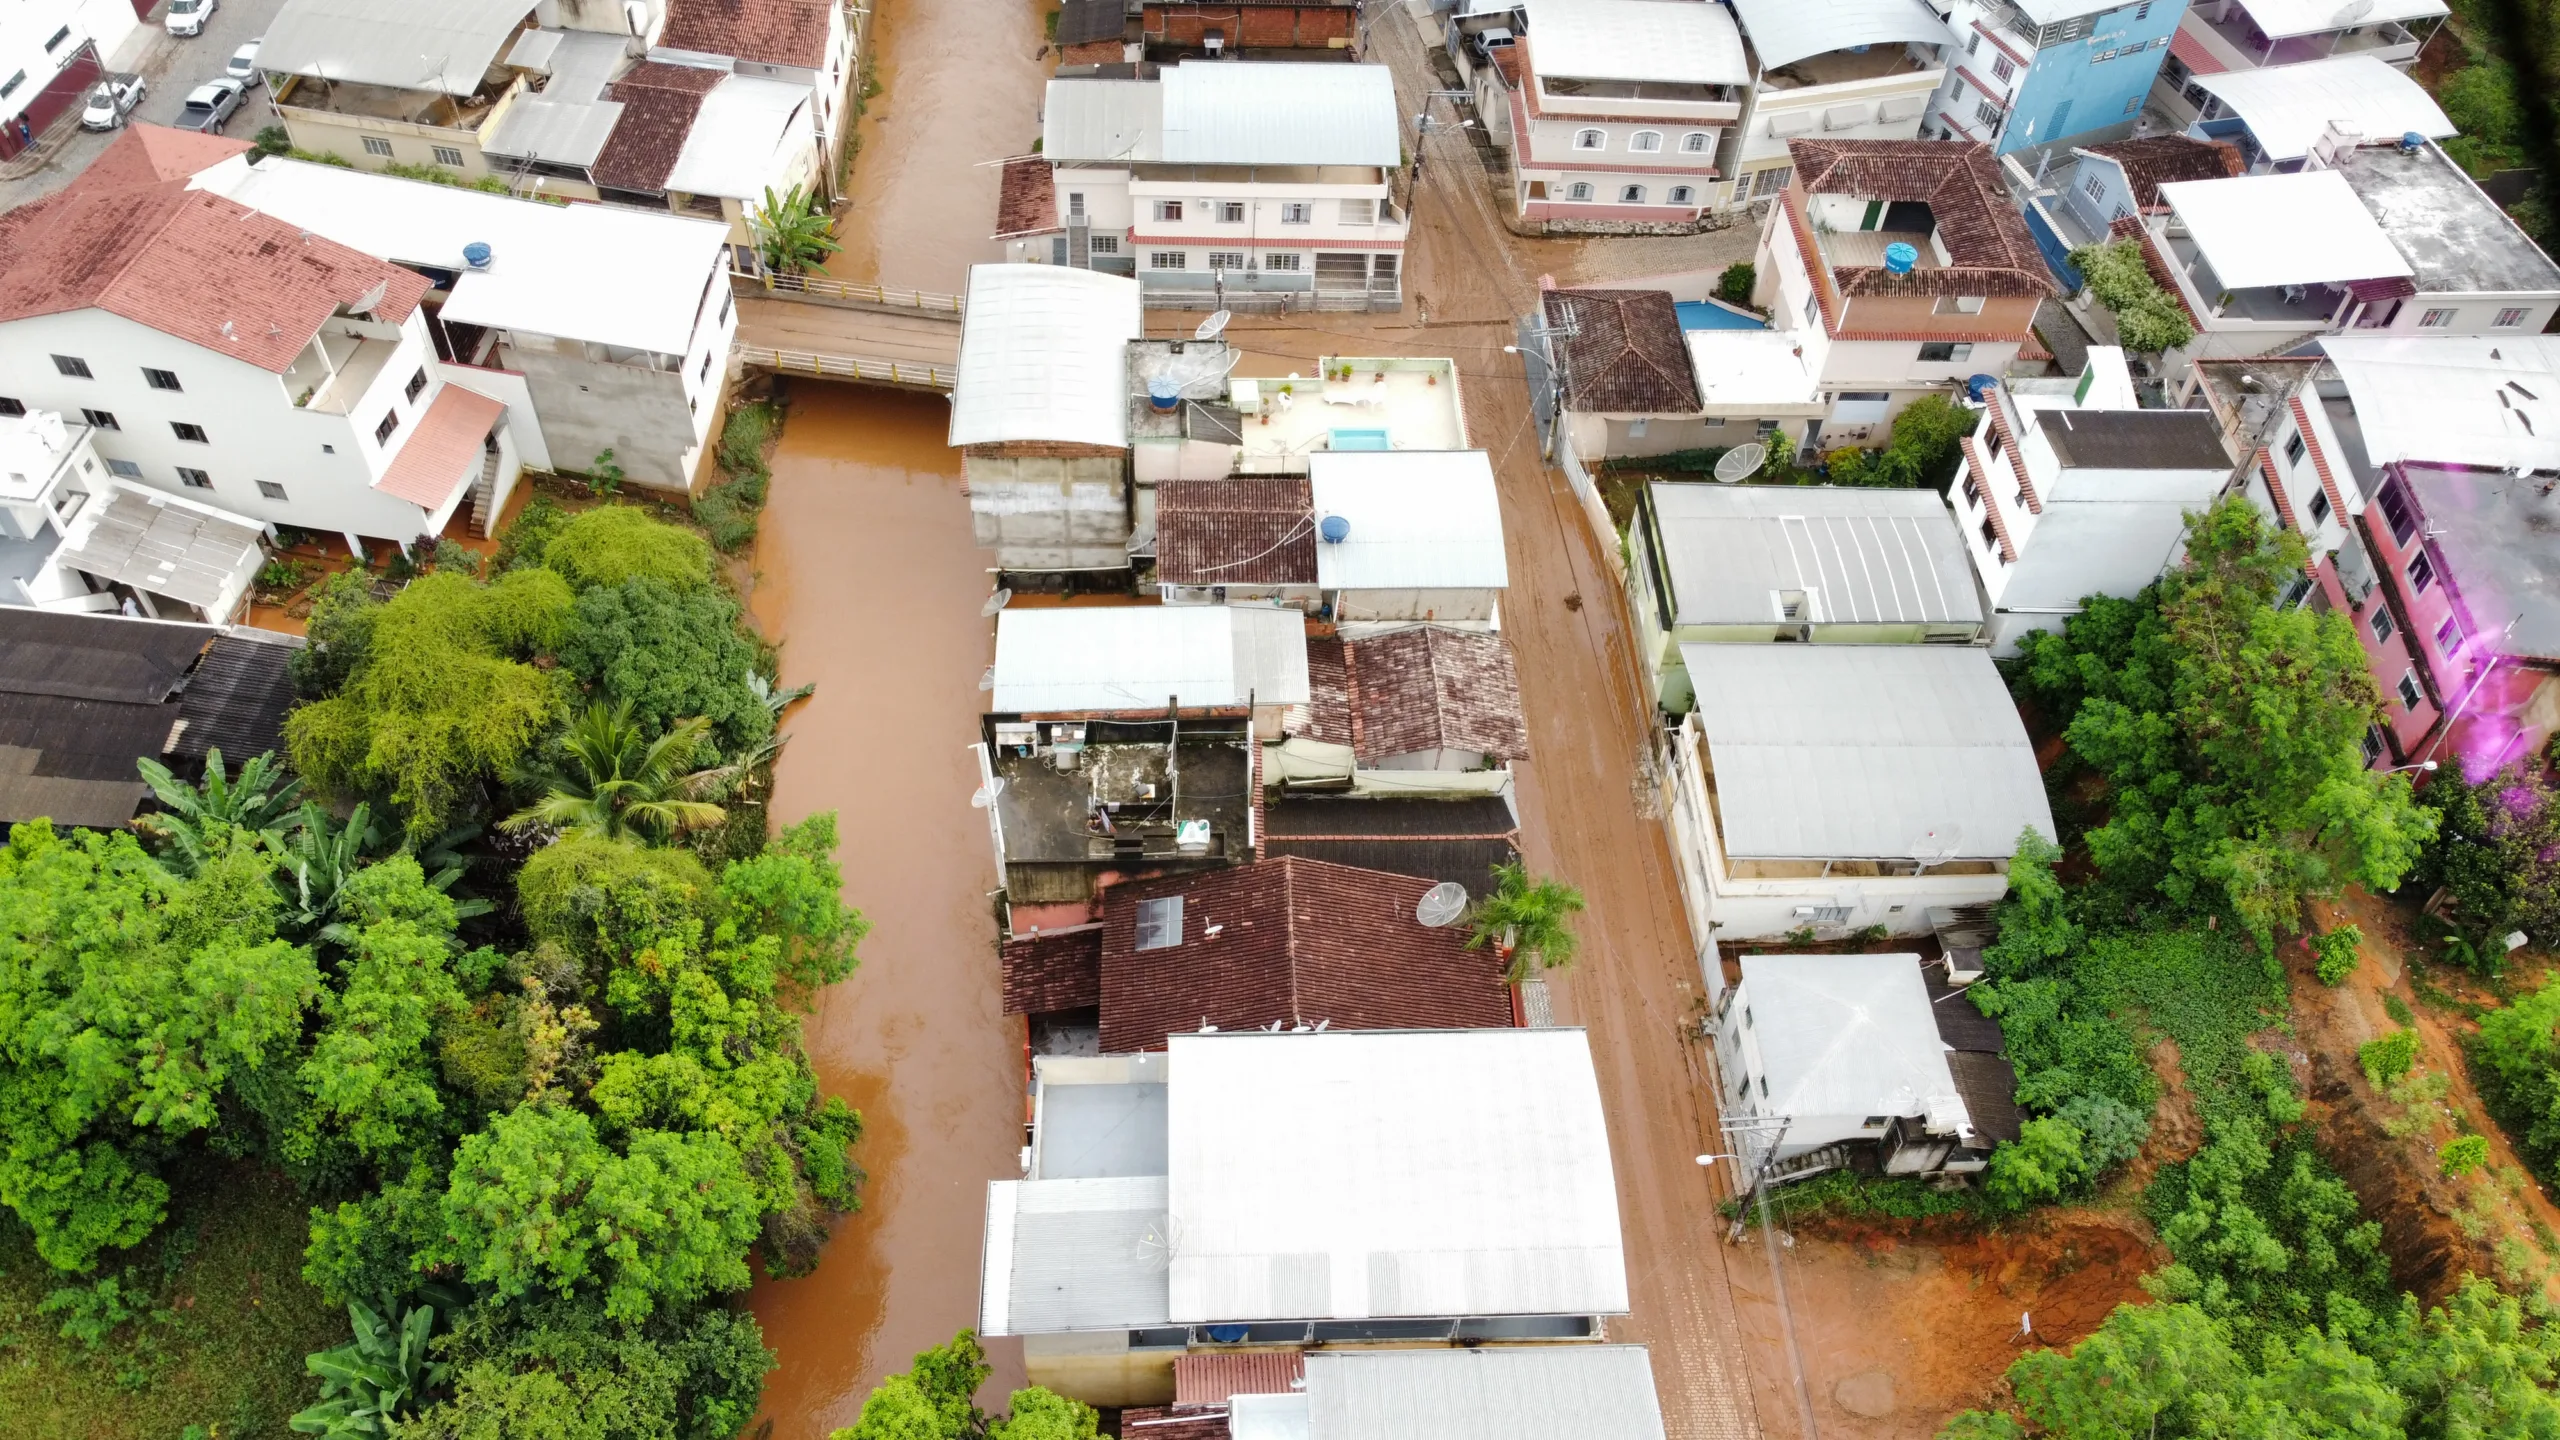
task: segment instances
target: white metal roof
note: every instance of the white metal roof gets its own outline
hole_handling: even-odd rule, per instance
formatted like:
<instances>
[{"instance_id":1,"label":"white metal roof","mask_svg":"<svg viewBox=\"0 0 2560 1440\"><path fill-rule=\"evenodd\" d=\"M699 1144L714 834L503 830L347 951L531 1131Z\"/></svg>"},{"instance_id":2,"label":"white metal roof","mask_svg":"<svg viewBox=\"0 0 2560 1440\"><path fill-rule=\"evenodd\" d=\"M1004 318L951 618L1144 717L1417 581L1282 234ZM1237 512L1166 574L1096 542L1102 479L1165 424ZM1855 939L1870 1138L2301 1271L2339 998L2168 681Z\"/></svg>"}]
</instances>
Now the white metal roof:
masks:
<instances>
[{"instance_id":1,"label":"white metal roof","mask_svg":"<svg viewBox=\"0 0 2560 1440\"><path fill-rule=\"evenodd\" d=\"M1341 543L1318 541L1318 584L1327 589L1496 589L1508 586L1499 497L1488 459L1483 451L1324 451L1310 453L1309 474L1314 505L1319 516L1339 516L1349 523L1349 534Z\"/></svg>"},{"instance_id":2,"label":"white metal roof","mask_svg":"<svg viewBox=\"0 0 2560 1440\"><path fill-rule=\"evenodd\" d=\"M1810 591L1816 620L1835 623L1979 623L1983 615L1961 534L1941 497L1928 490L1656 483L1649 491L1679 625L1764 624L1778 622L1780 591Z\"/></svg>"},{"instance_id":3,"label":"white metal roof","mask_svg":"<svg viewBox=\"0 0 2560 1440\"><path fill-rule=\"evenodd\" d=\"M2243 7L2263 34L2277 39L2347 28L2448 15L2450 7L2442 0L2243 0Z\"/></svg>"},{"instance_id":4,"label":"white metal roof","mask_svg":"<svg viewBox=\"0 0 2560 1440\"><path fill-rule=\"evenodd\" d=\"M813 152L814 134L809 87L777 80L732 74L704 96L667 183L668 190L759 202L767 188L784 189L794 168Z\"/></svg>"},{"instance_id":5,"label":"white metal roof","mask_svg":"<svg viewBox=\"0 0 2560 1440\"><path fill-rule=\"evenodd\" d=\"M1128 443L1127 342L1144 334L1141 290L1136 280L1067 266L983 263L972 268L948 436L950 446L1037 440L1122 447Z\"/></svg>"},{"instance_id":6,"label":"white metal roof","mask_svg":"<svg viewBox=\"0 0 2560 1440\"><path fill-rule=\"evenodd\" d=\"M992 708L1001 713L1085 713L1162 710L1172 695L1186 708L1301 704L1310 698L1303 615L1294 610L1230 606L1128 606L1005 610L999 615Z\"/></svg>"},{"instance_id":7,"label":"white metal roof","mask_svg":"<svg viewBox=\"0 0 2560 1440\"><path fill-rule=\"evenodd\" d=\"M266 71L466 96L475 92L503 46L509 43L532 7L524 0L439 0L429 5L400 0L286 0L265 28L258 63Z\"/></svg>"},{"instance_id":8,"label":"white metal roof","mask_svg":"<svg viewBox=\"0 0 2560 1440\"><path fill-rule=\"evenodd\" d=\"M2194 82L2220 98L2243 121L2271 161L2304 159L2331 122L2347 122L2369 141L2393 140L2410 131L2438 139L2458 132L2427 91L2402 70L2366 53L2288 64L2195 75Z\"/></svg>"},{"instance_id":9,"label":"white metal roof","mask_svg":"<svg viewBox=\"0 0 2560 1440\"><path fill-rule=\"evenodd\" d=\"M1162 70L1162 160L1174 164L1396 166L1400 159L1401 124L1390 70L1384 64L1308 64L1192 61Z\"/></svg>"},{"instance_id":10,"label":"white metal roof","mask_svg":"<svg viewBox=\"0 0 2560 1440\"><path fill-rule=\"evenodd\" d=\"M1535 45L1535 69L1545 75L1666 83L1745 84L1751 79L1738 28L1730 12L1710 0L1528 0Z\"/></svg>"},{"instance_id":11,"label":"white metal roof","mask_svg":"<svg viewBox=\"0 0 2560 1440\"><path fill-rule=\"evenodd\" d=\"M1686 341L1704 405L1709 410L1766 405L1807 405L1820 401L1818 377L1803 351L1803 331L1741 330L1687 331Z\"/></svg>"},{"instance_id":12,"label":"white metal roof","mask_svg":"<svg viewBox=\"0 0 2560 1440\"><path fill-rule=\"evenodd\" d=\"M1945 858L2008 858L2025 827L2052 838L2055 827L2035 757L2011 698L1987 652L1971 646L1806 644L1688 644L1681 647L1710 751L1726 855L1745 858L1896 859L1935 849Z\"/></svg>"},{"instance_id":13,"label":"white metal roof","mask_svg":"<svg viewBox=\"0 0 2560 1440\"><path fill-rule=\"evenodd\" d=\"M2400 460L2534 470L2560 468L2560 337L2548 335L2438 336L2405 338L2344 334L2324 337L2320 343L2346 383L2370 464L2377 467Z\"/></svg>"},{"instance_id":14,"label":"white metal roof","mask_svg":"<svg viewBox=\"0 0 2560 1440\"><path fill-rule=\"evenodd\" d=\"M982 1258L979 1332L986 1335L1046 1334L1082 1330L1118 1330L1166 1323L1166 1177L1138 1176L991 1182L989 1186Z\"/></svg>"},{"instance_id":15,"label":"white metal roof","mask_svg":"<svg viewBox=\"0 0 2560 1440\"><path fill-rule=\"evenodd\" d=\"M1784 66L1812 56L1856 46L1913 43L1941 46L1955 44L1954 32L1920 0L1732 0L1742 26L1764 69Z\"/></svg>"},{"instance_id":16,"label":"white metal roof","mask_svg":"<svg viewBox=\"0 0 2560 1440\"><path fill-rule=\"evenodd\" d=\"M1916 954L1749 956L1742 960L1742 995L1770 1091L1762 1106L1768 1113L1801 1117L1935 1115L1951 1121L1964 1113Z\"/></svg>"},{"instance_id":17,"label":"white metal roof","mask_svg":"<svg viewBox=\"0 0 2560 1440\"><path fill-rule=\"evenodd\" d=\"M502 116L483 148L489 155L500 158L535 159L579 166L593 165L623 114L623 103L609 100L557 101L542 95L520 95ZM508 167L503 163L492 168L504 172Z\"/></svg>"},{"instance_id":18,"label":"white metal roof","mask_svg":"<svg viewBox=\"0 0 2560 1440\"><path fill-rule=\"evenodd\" d=\"M1305 1390L1300 1398L1308 1411L1307 1440L1663 1440L1664 1426L1647 1350L1636 1344L1584 1344L1372 1351L1310 1351L1305 1358Z\"/></svg>"},{"instance_id":19,"label":"white metal roof","mask_svg":"<svg viewBox=\"0 0 2560 1440\"><path fill-rule=\"evenodd\" d=\"M1617 1199L1596 1075L1580 1028L1202 1034L1171 1036L1169 1313L1178 1323L1265 1319L1620 1314L1628 1308Z\"/></svg>"},{"instance_id":20,"label":"white metal roof","mask_svg":"<svg viewBox=\"0 0 2560 1440\"><path fill-rule=\"evenodd\" d=\"M677 355L686 354L709 286L724 284L727 228L718 223L613 206L549 204L273 156L254 166L216 167L193 183L346 246L396 263L462 272L440 313L443 321L503 328ZM462 251L474 241L492 246L492 264L484 271L465 270Z\"/></svg>"},{"instance_id":21,"label":"white metal roof","mask_svg":"<svg viewBox=\"0 0 2560 1440\"><path fill-rule=\"evenodd\" d=\"M1041 154L1052 161L1127 164L1155 162L1161 155L1163 92L1159 82L1130 79L1052 78L1045 89Z\"/></svg>"},{"instance_id":22,"label":"white metal roof","mask_svg":"<svg viewBox=\"0 0 2560 1440\"><path fill-rule=\"evenodd\" d=\"M2177 213L2223 288L2242 289L2299 284L2335 283L2412 275L2412 269L2346 180L2333 169L2162 184L2161 197Z\"/></svg>"}]
</instances>

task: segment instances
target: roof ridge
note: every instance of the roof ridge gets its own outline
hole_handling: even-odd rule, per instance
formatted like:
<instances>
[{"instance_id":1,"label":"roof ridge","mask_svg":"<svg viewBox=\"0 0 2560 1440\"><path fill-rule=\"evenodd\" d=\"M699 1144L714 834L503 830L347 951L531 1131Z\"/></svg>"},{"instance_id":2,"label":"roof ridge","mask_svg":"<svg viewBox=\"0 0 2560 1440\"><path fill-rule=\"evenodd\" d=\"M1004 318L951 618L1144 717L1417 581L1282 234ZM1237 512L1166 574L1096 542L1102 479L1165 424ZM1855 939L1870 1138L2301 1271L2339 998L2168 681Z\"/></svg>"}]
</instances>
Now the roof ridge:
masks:
<instances>
[{"instance_id":1,"label":"roof ridge","mask_svg":"<svg viewBox=\"0 0 2560 1440\"><path fill-rule=\"evenodd\" d=\"M1299 981L1299 957L1296 932L1296 869L1289 864L1292 857L1283 856L1276 861L1281 867L1280 885L1284 925L1283 950L1290 1017L1293 1025L1305 1023Z\"/></svg>"}]
</instances>

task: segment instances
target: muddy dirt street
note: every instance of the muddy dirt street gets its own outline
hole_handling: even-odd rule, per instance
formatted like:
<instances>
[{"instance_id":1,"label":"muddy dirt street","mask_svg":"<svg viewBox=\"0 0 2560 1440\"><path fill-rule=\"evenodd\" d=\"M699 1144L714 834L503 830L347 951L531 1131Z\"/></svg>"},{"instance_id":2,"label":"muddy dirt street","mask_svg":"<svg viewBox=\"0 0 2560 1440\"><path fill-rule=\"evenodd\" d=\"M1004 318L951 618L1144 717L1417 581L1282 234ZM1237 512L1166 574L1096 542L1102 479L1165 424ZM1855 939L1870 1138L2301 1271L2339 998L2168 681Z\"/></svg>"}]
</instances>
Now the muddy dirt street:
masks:
<instances>
[{"instance_id":1,"label":"muddy dirt street","mask_svg":"<svg viewBox=\"0 0 2560 1440\"><path fill-rule=\"evenodd\" d=\"M978 780L966 746L980 710L975 680L991 653L991 625L978 614L989 584L960 490L958 455L944 446L948 404L938 397L812 384L794 391L759 542L753 612L765 635L781 644L784 684L816 683L816 695L792 713L777 776L776 824L829 808L839 812L846 897L872 921L856 975L826 992L806 1037L822 1086L859 1107L868 1127L855 1157L870 1173L861 1211L840 1224L814 1276L758 1284L749 1301L780 1361L764 1393L772 1440L814 1440L852 1421L877 1378L974 1321L985 1182L1014 1175L1022 1107L1019 1041L1002 1014L989 898L996 874L983 820L965 801ZM993 1341L995 1399L1023 1382L1018 1342Z\"/></svg>"}]
</instances>

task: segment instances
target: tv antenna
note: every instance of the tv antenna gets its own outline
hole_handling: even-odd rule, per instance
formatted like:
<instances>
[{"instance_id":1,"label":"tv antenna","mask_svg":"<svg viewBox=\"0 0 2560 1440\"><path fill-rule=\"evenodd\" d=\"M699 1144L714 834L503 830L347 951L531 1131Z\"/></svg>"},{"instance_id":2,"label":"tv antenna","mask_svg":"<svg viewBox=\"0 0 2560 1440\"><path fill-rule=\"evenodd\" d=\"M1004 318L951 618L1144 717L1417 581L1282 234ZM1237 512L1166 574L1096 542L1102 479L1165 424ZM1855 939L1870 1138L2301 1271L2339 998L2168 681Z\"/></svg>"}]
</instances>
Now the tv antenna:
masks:
<instances>
[{"instance_id":1,"label":"tv antenna","mask_svg":"<svg viewBox=\"0 0 2560 1440\"><path fill-rule=\"evenodd\" d=\"M981 610L982 618L992 618L1006 607L1014 593L1008 588L1000 587L994 591L983 604Z\"/></svg>"},{"instance_id":2,"label":"tv antenna","mask_svg":"<svg viewBox=\"0 0 2560 1440\"><path fill-rule=\"evenodd\" d=\"M991 692L995 685L995 667L990 665L982 672L977 685L978 690L982 692Z\"/></svg>"},{"instance_id":3,"label":"tv antenna","mask_svg":"<svg viewBox=\"0 0 2560 1440\"><path fill-rule=\"evenodd\" d=\"M1192 338L1201 342L1218 338L1231 320L1231 311L1220 309L1210 314L1196 327Z\"/></svg>"},{"instance_id":4,"label":"tv antenna","mask_svg":"<svg viewBox=\"0 0 2560 1440\"><path fill-rule=\"evenodd\" d=\"M1415 917L1419 924L1428 928L1440 928L1452 924L1464 914L1469 902L1468 891L1456 882L1442 882L1435 885L1422 896L1416 906Z\"/></svg>"},{"instance_id":5,"label":"tv antenna","mask_svg":"<svg viewBox=\"0 0 2560 1440\"><path fill-rule=\"evenodd\" d=\"M1747 442L1729 450L1716 462L1713 474L1719 482L1730 484L1739 482L1758 471L1767 460L1767 446L1758 442Z\"/></svg>"}]
</instances>

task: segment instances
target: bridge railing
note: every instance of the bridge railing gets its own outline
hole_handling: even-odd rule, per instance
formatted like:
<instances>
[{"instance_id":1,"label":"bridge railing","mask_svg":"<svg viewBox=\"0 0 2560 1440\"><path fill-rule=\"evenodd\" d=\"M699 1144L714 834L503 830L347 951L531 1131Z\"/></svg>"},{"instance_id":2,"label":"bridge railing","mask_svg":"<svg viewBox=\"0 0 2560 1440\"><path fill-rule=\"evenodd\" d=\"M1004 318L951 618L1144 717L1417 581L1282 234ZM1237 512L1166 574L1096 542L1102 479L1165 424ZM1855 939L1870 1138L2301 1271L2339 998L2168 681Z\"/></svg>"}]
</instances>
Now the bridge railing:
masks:
<instances>
[{"instance_id":1,"label":"bridge railing","mask_svg":"<svg viewBox=\"0 0 2560 1440\"><path fill-rule=\"evenodd\" d=\"M793 274L755 274L733 271L733 278L751 283L771 294L788 295L949 315L963 314L966 301L959 295L848 282L821 275Z\"/></svg>"},{"instance_id":2,"label":"bridge railing","mask_svg":"<svg viewBox=\"0 0 2560 1440\"><path fill-rule=\"evenodd\" d=\"M822 354L792 350L740 345L733 352L739 363L824 379L861 381L946 390L955 388L956 367L920 362Z\"/></svg>"}]
</instances>

